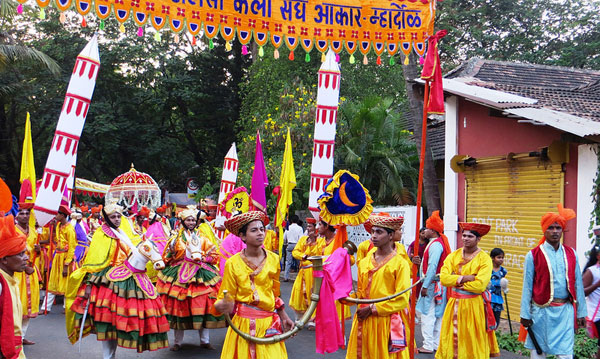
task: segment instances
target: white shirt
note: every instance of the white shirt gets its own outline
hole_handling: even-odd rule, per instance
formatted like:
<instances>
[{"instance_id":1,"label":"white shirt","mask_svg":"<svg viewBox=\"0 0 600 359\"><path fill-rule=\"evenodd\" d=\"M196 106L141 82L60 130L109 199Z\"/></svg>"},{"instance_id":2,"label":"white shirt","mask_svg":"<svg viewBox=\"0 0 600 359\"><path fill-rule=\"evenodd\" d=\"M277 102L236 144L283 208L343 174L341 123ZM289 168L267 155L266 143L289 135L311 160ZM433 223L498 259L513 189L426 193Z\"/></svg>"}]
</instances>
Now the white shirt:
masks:
<instances>
[{"instance_id":1,"label":"white shirt","mask_svg":"<svg viewBox=\"0 0 600 359\"><path fill-rule=\"evenodd\" d=\"M292 223L284 234L284 240L289 244L296 244L298 241L303 235L303 231L302 227L295 223Z\"/></svg>"}]
</instances>

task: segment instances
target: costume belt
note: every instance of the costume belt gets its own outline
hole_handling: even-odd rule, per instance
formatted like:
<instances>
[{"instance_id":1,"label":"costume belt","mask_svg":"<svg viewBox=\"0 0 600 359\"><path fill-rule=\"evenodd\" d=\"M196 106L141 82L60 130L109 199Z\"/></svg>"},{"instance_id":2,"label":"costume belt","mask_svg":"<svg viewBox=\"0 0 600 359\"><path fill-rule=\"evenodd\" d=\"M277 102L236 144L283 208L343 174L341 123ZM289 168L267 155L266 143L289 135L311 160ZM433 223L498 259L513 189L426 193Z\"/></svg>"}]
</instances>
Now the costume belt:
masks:
<instances>
[{"instance_id":1,"label":"costume belt","mask_svg":"<svg viewBox=\"0 0 600 359\"><path fill-rule=\"evenodd\" d=\"M306 269L311 268L314 266L311 264L307 264L309 265L304 265L299 268L301 269Z\"/></svg>"},{"instance_id":2,"label":"costume belt","mask_svg":"<svg viewBox=\"0 0 600 359\"><path fill-rule=\"evenodd\" d=\"M270 337L282 333L282 329L280 317L276 312L266 311L257 307L249 305L245 303L237 303L236 308L235 315L250 320L249 330L249 334L256 337L256 319L263 319L271 317L272 318L272 322L269 328L265 331L265 337ZM256 343L250 342L249 343L250 359L256 359Z\"/></svg>"},{"instance_id":3,"label":"costume belt","mask_svg":"<svg viewBox=\"0 0 600 359\"><path fill-rule=\"evenodd\" d=\"M473 293L468 291L456 288L451 288L448 292L448 296L451 298L460 299L464 299L475 298L481 296L484 302L484 306L486 321L486 329L488 332L492 332L496 325L494 314L491 305L491 294L487 290L480 294Z\"/></svg>"}]
</instances>

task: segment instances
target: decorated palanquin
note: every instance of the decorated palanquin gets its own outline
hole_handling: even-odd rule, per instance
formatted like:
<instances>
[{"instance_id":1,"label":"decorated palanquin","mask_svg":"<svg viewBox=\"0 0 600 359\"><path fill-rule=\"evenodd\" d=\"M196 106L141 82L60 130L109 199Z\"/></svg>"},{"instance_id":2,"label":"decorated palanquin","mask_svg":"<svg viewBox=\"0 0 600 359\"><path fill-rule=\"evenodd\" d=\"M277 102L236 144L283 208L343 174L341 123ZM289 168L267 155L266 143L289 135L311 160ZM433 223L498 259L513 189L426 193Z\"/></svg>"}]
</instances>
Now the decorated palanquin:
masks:
<instances>
[{"instance_id":1,"label":"decorated palanquin","mask_svg":"<svg viewBox=\"0 0 600 359\"><path fill-rule=\"evenodd\" d=\"M205 36L210 40L219 35L228 42L236 38L243 46L254 40L260 48L269 42L277 49L284 45L292 51L289 58L293 59L293 51L300 46L307 53L314 48L323 53L329 48L338 53L344 50L353 55L358 51L364 55L372 51L378 56L385 52L394 55L400 51L407 55L413 50L420 55L424 55L426 38L433 34L436 0L422 0L392 1L388 0L53 0L60 11L65 11L73 7L84 17L93 12L101 21L113 15L122 24L131 18L140 28L151 24L156 30L169 29L175 32L188 32L193 35ZM52 0L35 0L41 8L48 6ZM23 4L29 0L18 0Z\"/></svg>"}]
</instances>

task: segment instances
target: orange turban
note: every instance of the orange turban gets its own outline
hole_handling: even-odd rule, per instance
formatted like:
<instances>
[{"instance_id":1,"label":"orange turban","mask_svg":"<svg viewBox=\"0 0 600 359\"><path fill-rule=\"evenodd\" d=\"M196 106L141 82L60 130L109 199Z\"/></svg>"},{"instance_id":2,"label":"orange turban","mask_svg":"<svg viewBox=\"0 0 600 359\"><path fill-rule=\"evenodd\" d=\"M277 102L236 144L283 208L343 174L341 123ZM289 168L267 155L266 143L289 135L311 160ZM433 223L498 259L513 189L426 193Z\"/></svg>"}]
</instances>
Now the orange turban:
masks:
<instances>
[{"instance_id":1,"label":"orange turban","mask_svg":"<svg viewBox=\"0 0 600 359\"><path fill-rule=\"evenodd\" d=\"M142 216L147 217L150 215L150 209L144 206L139 210L138 215L138 216Z\"/></svg>"},{"instance_id":2,"label":"orange turban","mask_svg":"<svg viewBox=\"0 0 600 359\"><path fill-rule=\"evenodd\" d=\"M26 237L24 234L17 232L15 226L14 222L14 218L12 215L6 216L1 215L0 218L0 258L2 258L18 254L25 250L26 246Z\"/></svg>"},{"instance_id":3,"label":"orange turban","mask_svg":"<svg viewBox=\"0 0 600 359\"><path fill-rule=\"evenodd\" d=\"M447 255L451 253L451 247L450 249L448 238L444 234L444 223L439 214L439 210L435 210L437 211L432 212L431 216L427 219L426 224L426 228L434 230L439 234L442 239L442 244L444 252ZM415 244L416 247L416 241Z\"/></svg>"},{"instance_id":4,"label":"orange turban","mask_svg":"<svg viewBox=\"0 0 600 359\"><path fill-rule=\"evenodd\" d=\"M558 213L553 212L549 212L542 216L541 223L542 231L545 232L548 228L548 227L554 223L558 223L562 228L564 232L566 228L567 221L572 219L576 217L576 213L571 209L562 207L564 206L560 202L557 206L558 210ZM539 244L545 243L545 237L542 237Z\"/></svg>"},{"instance_id":5,"label":"orange turban","mask_svg":"<svg viewBox=\"0 0 600 359\"><path fill-rule=\"evenodd\" d=\"M443 234L444 230L444 223L439 214L439 210L435 210L427 220L426 223L426 228L434 230L440 234Z\"/></svg>"}]
</instances>

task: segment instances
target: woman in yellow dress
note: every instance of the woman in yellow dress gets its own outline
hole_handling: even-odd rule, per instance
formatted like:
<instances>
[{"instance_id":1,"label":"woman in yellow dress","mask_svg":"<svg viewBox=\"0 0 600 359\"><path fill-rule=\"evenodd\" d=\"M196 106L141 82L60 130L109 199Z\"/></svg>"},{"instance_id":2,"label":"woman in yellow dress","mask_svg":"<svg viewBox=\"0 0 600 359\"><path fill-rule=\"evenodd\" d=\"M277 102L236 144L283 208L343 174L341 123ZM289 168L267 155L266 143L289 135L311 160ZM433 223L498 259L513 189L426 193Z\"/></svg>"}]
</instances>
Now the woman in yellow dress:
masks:
<instances>
[{"instance_id":1,"label":"woman in yellow dress","mask_svg":"<svg viewBox=\"0 0 600 359\"><path fill-rule=\"evenodd\" d=\"M409 354L406 348L407 338L405 326L400 313L408 308L410 291L395 298L374 304L363 304L359 306L354 317L346 357L348 359L375 358L379 359L396 358L408 358ZM373 215L369 220L372 225L372 240L376 250L371 251L358 264L358 284L357 297L362 299L369 298L380 298L394 294L410 287L410 267L407 262L396 250L393 239L395 231L402 226L402 218Z\"/></svg>"},{"instance_id":2,"label":"woman in yellow dress","mask_svg":"<svg viewBox=\"0 0 600 359\"><path fill-rule=\"evenodd\" d=\"M289 305L296 313L296 320L299 320L309 306L313 283L313 274L311 262L306 259L311 256L316 256L321 254L326 242L322 237L317 238L315 225L317 221L313 218L306 218L307 226L307 236L302 236L299 240L292 252L292 256L297 260L301 261L300 268L291 291ZM308 324L308 330L314 329L314 321L310 320Z\"/></svg>"},{"instance_id":3,"label":"woman in yellow dress","mask_svg":"<svg viewBox=\"0 0 600 359\"><path fill-rule=\"evenodd\" d=\"M464 246L451 253L445 260L440 273L440 283L448 288L448 302L442 320L439 344L435 359L484 359L500 356L493 326L489 321L494 319L490 303L486 306L484 294L491 279L493 264L490 256L478 247L481 237L488 233L490 226L484 224L459 222L459 226L463 229L462 238Z\"/></svg>"},{"instance_id":4,"label":"woman in yellow dress","mask_svg":"<svg viewBox=\"0 0 600 359\"><path fill-rule=\"evenodd\" d=\"M220 313L234 313L233 324L242 331L257 337L263 337L275 335L293 328L293 323L284 310L284 304L280 297L280 270L279 259L277 255L262 248L264 240L266 215L259 211L251 211L229 218L225 223L226 228L232 233L238 235L246 245L244 249L227 260L217 302L213 308ZM268 358L279 359L288 357L284 342L269 344L256 344L245 340L229 328L226 335L222 351L221 358L245 359ZM224 291L228 291L226 297Z\"/></svg>"}]
</instances>

